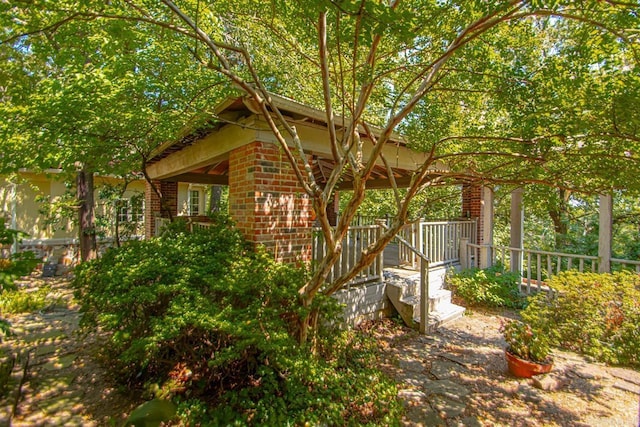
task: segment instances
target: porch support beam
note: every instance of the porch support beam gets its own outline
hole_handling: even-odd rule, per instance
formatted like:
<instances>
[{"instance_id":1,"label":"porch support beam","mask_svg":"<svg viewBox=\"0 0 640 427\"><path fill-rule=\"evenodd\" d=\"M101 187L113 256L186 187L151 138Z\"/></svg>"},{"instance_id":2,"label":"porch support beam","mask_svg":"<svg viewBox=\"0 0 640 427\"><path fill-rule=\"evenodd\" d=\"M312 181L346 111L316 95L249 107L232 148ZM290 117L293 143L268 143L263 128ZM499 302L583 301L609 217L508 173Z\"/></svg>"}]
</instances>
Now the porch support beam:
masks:
<instances>
[{"instance_id":1,"label":"porch support beam","mask_svg":"<svg viewBox=\"0 0 640 427\"><path fill-rule=\"evenodd\" d=\"M612 211L613 199L611 194L601 194L599 197L599 243L598 247L599 265L598 269L600 273L611 272L612 241L613 217Z\"/></svg>"},{"instance_id":2,"label":"porch support beam","mask_svg":"<svg viewBox=\"0 0 640 427\"><path fill-rule=\"evenodd\" d=\"M511 272L519 273L522 271L523 261L523 237L524 219L523 190L522 188L518 188L511 193L510 228L510 247L521 249L519 250L512 250L510 255L511 263Z\"/></svg>"},{"instance_id":3,"label":"porch support beam","mask_svg":"<svg viewBox=\"0 0 640 427\"><path fill-rule=\"evenodd\" d=\"M412 150L405 146L388 143L382 148L382 154L387 160L389 164L392 168L415 171L427 160L429 154ZM317 155L323 158L332 159L332 155L330 145L325 141L328 141L328 131L324 128L316 127L300 123L296 125L305 152ZM257 133L257 139L264 142L278 143L275 137L268 128ZM367 159L373 149L372 145L366 138L363 147L363 158ZM439 162L430 168L436 171L446 171L446 167L443 163ZM377 158L376 164L383 166L384 164L381 158ZM288 145L294 146L289 137L286 137ZM389 188L389 184L387 187L378 187L381 188ZM367 188L375 188L368 185Z\"/></svg>"},{"instance_id":4,"label":"porch support beam","mask_svg":"<svg viewBox=\"0 0 640 427\"><path fill-rule=\"evenodd\" d=\"M147 166L147 173L151 179L160 179L165 180L211 164L220 159L228 157L231 151L254 141L256 132L253 130L234 125L228 125L214 132L186 147L165 157Z\"/></svg>"},{"instance_id":5,"label":"porch support beam","mask_svg":"<svg viewBox=\"0 0 640 427\"><path fill-rule=\"evenodd\" d=\"M228 185L229 180L227 175L215 175L195 173L185 173L183 174L177 175L167 179L164 181L171 182L182 182L198 184L227 185Z\"/></svg>"}]
</instances>

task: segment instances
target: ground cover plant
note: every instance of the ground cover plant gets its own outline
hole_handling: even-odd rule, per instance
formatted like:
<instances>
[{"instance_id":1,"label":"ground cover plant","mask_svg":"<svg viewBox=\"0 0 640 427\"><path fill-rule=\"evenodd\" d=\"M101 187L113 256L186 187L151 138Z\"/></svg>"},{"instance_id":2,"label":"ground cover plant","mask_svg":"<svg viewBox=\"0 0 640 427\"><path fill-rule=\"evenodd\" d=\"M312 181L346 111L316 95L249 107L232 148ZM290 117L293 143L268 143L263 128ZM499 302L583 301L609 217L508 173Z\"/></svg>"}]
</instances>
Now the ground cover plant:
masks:
<instances>
[{"instance_id":1,"label":"ground cover plant","mask_svg":"<svg viewBox=\"0 0 640 427\"><path fill-rule=\"evenodd\" d=\"M527 299L521 295L519 288L520 277L519 274L506 271L502 265L498 264L489 268L483 269L473 268L450 274L447 279L447 283L456 295L464 300L466 304L472 306L494 307L523 308Z\"/></svg>"},{"instance_id":2,"label":"ground cover plant","mask_svg":"<svg viewBox=\"0 0 640 427\"><path fill-rule=\"evenodd\" d=\"M53 302L49 295L51 289L47 285L34 291L27 291L24 289L12 290L8 290L0 294L0 313L4 315L9 314L25 313L40 310L48 306Z\"/></svg>"},{"instance_id":3,"label":"ground cover plant","mask_svg":"<svg viewBox=\"0 0 640 427\"><path fill-rule=\"evenodd\" d=\"M524 320L546 335L552 345L590 355L603 362L640 367L640 289L640 275L628 272L619 272L611 274L583 273L568 271L554 277L546 283L553 291L550 295L540 293L530 299L528 307L521 313Z\"/></svg>"},{"instance_id":4,"label":"ground cover plant","mask_svg":"<svg viewBox=\"0 0 640 427\"><path fill-rule=\"evenodd\" d=\"M300 321L309 309L331 310L331 300L318 299L318 307L301 308L296 290L305 279L305 270L276 263L271 255L250 249L240 235L223 220L208 229L189 233L184 226L174 225L161 237L108 250L102 258L77 267L74 284L87 327L97 326L108 334L103 356L127 386L143 388L149 397L170 398L177 404L178 414L185 423L270 425L299 424L390 424L398 415L395 385L372 367L375 355L372 344L358 335L341 331L326 332L316 337L316 355L312 354L308 345L299 345L296 339Z\"/></svg>"}]
</instances>

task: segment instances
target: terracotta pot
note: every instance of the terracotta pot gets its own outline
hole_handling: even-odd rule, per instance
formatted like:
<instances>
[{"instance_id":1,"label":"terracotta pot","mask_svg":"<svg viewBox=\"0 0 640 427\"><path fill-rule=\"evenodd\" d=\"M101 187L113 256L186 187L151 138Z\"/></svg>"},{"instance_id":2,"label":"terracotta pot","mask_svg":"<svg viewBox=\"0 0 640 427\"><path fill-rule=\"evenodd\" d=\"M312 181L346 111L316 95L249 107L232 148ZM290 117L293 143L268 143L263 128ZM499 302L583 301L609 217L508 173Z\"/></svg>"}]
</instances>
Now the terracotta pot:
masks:
<instances>
[{"instance_id":1,"label":"terracotta pot","mask_svg":"<svg viewBox=\"0 0 640 427\"><path fill-rule=\"evenodd\" d=\"M505 350L505 354L508 365L509 372L514 376L522 378L531 378L532 376L550 372L553 366L553 362L543 364L522 359L510 353L509 351Z\"/></svg>"}]
</instances>

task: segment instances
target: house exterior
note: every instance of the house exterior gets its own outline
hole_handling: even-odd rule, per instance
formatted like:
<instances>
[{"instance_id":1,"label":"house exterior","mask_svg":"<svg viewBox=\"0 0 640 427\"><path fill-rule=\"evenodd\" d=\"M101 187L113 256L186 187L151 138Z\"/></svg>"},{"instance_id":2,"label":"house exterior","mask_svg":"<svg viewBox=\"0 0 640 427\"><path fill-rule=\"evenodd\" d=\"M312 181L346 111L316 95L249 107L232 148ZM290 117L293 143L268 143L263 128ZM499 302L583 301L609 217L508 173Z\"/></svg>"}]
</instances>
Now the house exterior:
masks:
<instances>
[{"instance_id":1,"label":"house exterior","mask_svg":"<svg viewBox=\"0 0 640 427\"><path fill-rule=\"evenodd\" d=\"M250 242L264 246L274 254L277 260L287 262L310 262L312 257L311 240L314 217L311 201L297 180L296 175L259 109L250 97L239 96L226 99L215 108L216 116L222 119L206 131L197 131L181 140L168 143L155 150L147 163L147 173L162 196L165 209L161 207L160 198L148 185L146 193L145 227L147 236L153 236L158 218L175 216L180 210L179 190L182 183L226 185L229 192L229 212L239 229ZM271 94L273 101L284 116L296 127L302 148L320 185L335 166L328 137L325 113L287 98ZM395 182L399 186L408 186L413 174L425 161L429 154L411 150L401 135L393 135L382 151L385 158L390 159ZM367 189L390 188L392 184L388 169L380 158L367 185ZM479 206L484 193L469 192L469 206ZM364 156L373 146L366 133L362 132ZM352 188L347 176L336 188L337 192ZM444 164L432 165L433 175L447 169ZM329 207L335 211L326 213L334 216L337 203ZM295 148L295 143L291 140L290 145Z\"/></svg>"},{"instance_id":2,"label":"house exterior","mask_svg":"<svg viewBox=\"0 0 640 427\"><path fill-rule=\"evenodd\" d=\"M230 216L248 241L265 247L279 262L310 263L319 256L322 242L314 241L314 214L311 201L296 177L296 173L268 124L263 112L249 96L238 96L226 99L215 108L216 117L221 119L207 129L197 130L180 140L166 143L153 152L148 160L146 171L158 193L148 183L145 195L145 227L147 236L154 235L157 227L179 213L180 206L179 187L185 183L223 185L228 187ZM282 96L271 94L271 101L291 126L295 126L299 140L287 139L287 145L303 153L315 180L322 187L336 165L329 141L326 113ZM359 280L334 295L350 309L344 312L347 323L356 323L360 320L389 314L393 309L386 295L388 288L382 272L382 254ZM368 189L391 188L393 182L399 187L409 186L413 175L427 160L429 154L412 150L402 136L393 134L381 149L387 164L381 158L377 160L367 184ZM478 224L476 244L491 241L492 191L462 182L462 215ZM349 265L361 257L364 242L375 241L380 226L352 228L341 253L342 259L335 264L334 269ZM339 193L353 188L349 175L335 187L334 203L327 206L327 218L336 217ZM364 129L358 130L365 158L375 144ZM437 162L429 168L430 176L446 173L446 165ZM443 273L433 274L434 286L442 286Z\"/></svg>"},{"instance_id":3,"label":"house exterior","mask_svg":"<svg viewBox=\"0 0 640 427\"><path fill-rule=\"evenodd\" d=\"M7 226L27 233L15 250L32 250L46 261L58 264L73 264L77 259L77 237L76 214L73 208L73 186L68 184L68 176L61 169L49 169L42 172L22 170L11 176L0 177L0 214L5 218ZM122 193L123 179L111 176L96 176L94 180L95 186L95 214L99 240L104 248L114 242L117 225L120 239L140 238L144 237L145 185L144 180L135 180L128 183L126 190ZM182 183L177 188L177 214L186 216L195 215L205 215L210 185Z\"/></svg>"}]
</instances>

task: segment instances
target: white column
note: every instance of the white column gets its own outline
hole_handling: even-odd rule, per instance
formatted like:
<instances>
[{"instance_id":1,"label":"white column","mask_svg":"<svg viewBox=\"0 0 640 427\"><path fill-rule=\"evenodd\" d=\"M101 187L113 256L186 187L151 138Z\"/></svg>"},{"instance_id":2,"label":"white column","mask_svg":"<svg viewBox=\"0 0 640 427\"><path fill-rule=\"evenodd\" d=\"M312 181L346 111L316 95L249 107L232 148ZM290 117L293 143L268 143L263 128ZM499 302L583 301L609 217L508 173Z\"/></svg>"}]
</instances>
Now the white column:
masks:
<instances>
[{"instance_id":1,"label":"white column","mask_svg":"<svg viewBox=\"0 0 640 427\"><path fill-rule=\"evenodd\" d=\"M612 253L612 237L613 221L612 210L613 200L611 194L601 194L599 197L599 243L598 247L599 265L599 272L610 272L611 270L610 261Z\"/></svg>"},{"instance_id":2,"label":"white column","mask_svg":"<svg viewBox=\"0 0 640 427\"><path fill-rule=\"evenodd\" d=\"M521 273L523 264L523 237L524 219L523 190L522 188L518 188L511 193L510 229L510 247L520 249L520 251L511 250L511 271L514 272Z\"/></svg>"},{"instance_id":3,"label":"white column","mask_svg":"<svg viewBox=\"0 0 640 427\"><path fill-rule=\"evenodd\" d=\"M481 214L479 226L482 234L480 241L485 245L485 250L481 250L480 257L480 266L484 269L493 265L493 256L492 252L493 236L494 208L494 194L492 189L488 187L482 187Z\"/></svg>"}]
</instances>

